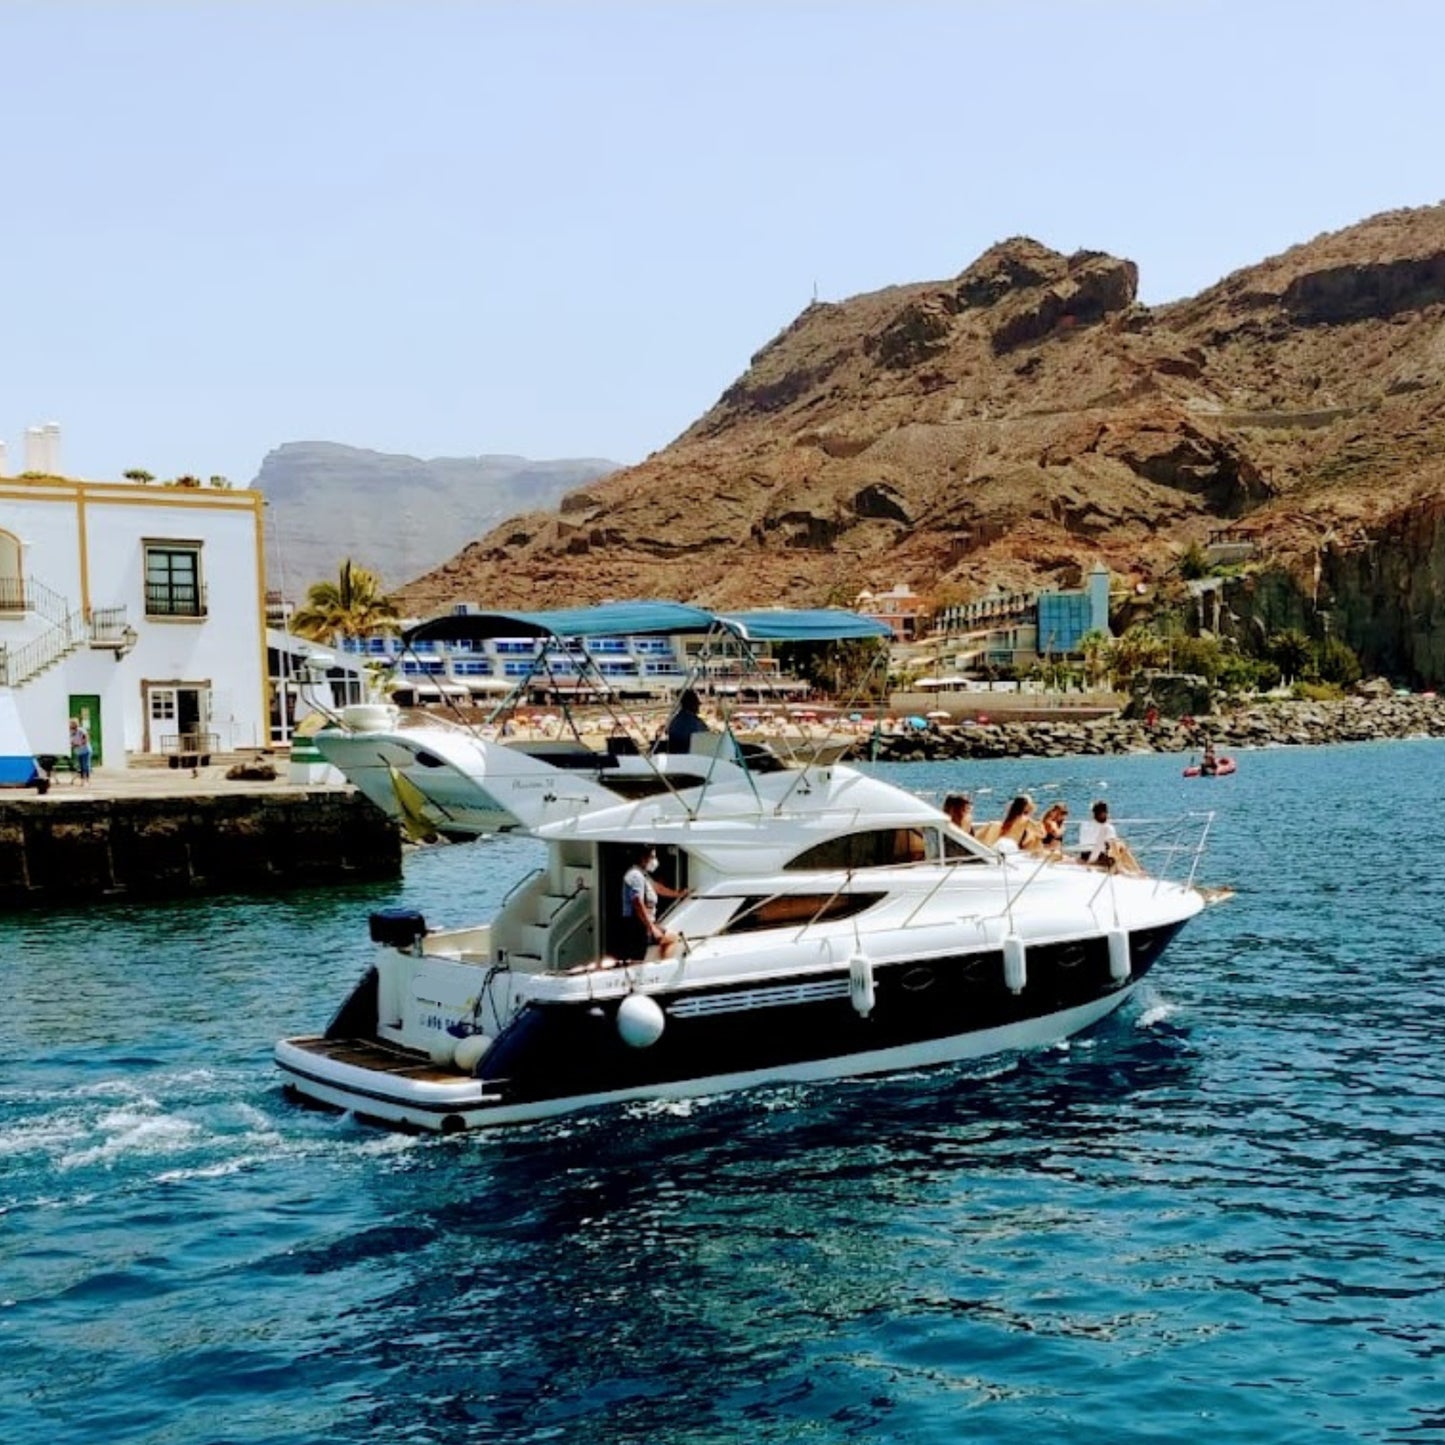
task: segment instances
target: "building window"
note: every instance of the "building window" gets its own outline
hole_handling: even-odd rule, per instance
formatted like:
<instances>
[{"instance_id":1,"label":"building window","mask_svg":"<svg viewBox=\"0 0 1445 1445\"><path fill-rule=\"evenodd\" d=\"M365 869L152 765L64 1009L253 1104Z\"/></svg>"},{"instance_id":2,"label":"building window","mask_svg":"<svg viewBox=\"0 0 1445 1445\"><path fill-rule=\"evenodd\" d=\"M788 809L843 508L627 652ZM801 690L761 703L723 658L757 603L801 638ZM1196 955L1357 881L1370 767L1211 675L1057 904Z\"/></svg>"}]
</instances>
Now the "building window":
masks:
<instances>
[{"instance_id":1,"label":"building window","mask_svg":"<svg viewBox=\"0 0 1445 1445\"><path fill-rule=\"evenodd\" d=\"M23 612L28 609L21 565L21 546L18 538L6 531L0 531L0 611L13 612Z\"/></svg>"},{"instance_id":2,"label":"building window","mask_svg":"<svg viewBox=\"0 0 1445 1445\"><path fill-rule=\"evenodd\" d=\"M151 617L184 617L201 618L207 615L200 565L201 543L156 542L145 543L146 573L146 616Z\"/></svg>"}]
</instances>

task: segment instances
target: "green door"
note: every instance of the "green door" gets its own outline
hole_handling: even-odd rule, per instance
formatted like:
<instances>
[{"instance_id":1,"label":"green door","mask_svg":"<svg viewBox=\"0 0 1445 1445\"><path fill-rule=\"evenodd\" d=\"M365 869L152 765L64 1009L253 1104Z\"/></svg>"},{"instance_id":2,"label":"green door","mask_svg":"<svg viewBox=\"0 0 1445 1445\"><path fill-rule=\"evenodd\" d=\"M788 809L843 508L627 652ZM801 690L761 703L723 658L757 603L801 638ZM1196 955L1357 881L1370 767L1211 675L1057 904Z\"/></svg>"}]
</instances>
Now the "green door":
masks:
<instances>
[{"instance_id":1,"label":"green door","mask_svg":"<svg viewBox=\"0 0 1445 1445\"><path fill-rule=\"evenodd\" d=\"M92 751L92 765L97 767L103 764L103 748L101 726L101 701L99 695L69 695L69 716L78 719L88 732Z\"/></svg>"}]
</instances>

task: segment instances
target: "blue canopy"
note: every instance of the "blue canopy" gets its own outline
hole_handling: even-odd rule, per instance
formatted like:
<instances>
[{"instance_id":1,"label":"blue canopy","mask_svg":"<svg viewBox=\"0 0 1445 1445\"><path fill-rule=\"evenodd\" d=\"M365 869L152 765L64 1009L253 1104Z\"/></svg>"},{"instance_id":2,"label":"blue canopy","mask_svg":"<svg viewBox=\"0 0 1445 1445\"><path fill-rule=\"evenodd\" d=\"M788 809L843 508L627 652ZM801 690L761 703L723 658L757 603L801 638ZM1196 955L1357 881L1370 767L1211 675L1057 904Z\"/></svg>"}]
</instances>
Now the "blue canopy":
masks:
<instances>
[{"instance_id":1,"label":"blue canopy","mask_svg":"<svg viewBox=\"0 0 1445 1445\"><path fill-rule=\"evenodd\" d=\"M840 609L816 609L810 610L772 609L718 614L718 621L745 641L776 641L809 642L889 637L892 631L886 624Z\"/></svg>"},{"instance_id":2,"label":"blue canopy","mask_svg":"<svg viewBox=\"0 0 1445 1445\"><path fill-rule=\"evenodd\" d=\"M827 641L890 636L887 625L840 609L793 610L779 609L715 614L687 604L644 600L608 603L590 607L544 611L461 613L428 619L407 630L401 639L408 647L424 641L483 641L490 638L535 636L576 637L662 635L708 632L721 625L745 641Z\"/></svg>"},{"instance_id":3,"label":"blue canopy","mask_svg":"<svg viewBox=\"0 0 1445 1445\"><path fill-rule=\"evenodd\" d=\"M684 604L645 600L602 604L591 607L545 611L490 612L447 615L425 620L403 633L402 642L409 646L421 641L479 641L501 637L545 636L568 637L627 636L706 632L714 626L713 614Z\"/></svg>"}]
</instances>

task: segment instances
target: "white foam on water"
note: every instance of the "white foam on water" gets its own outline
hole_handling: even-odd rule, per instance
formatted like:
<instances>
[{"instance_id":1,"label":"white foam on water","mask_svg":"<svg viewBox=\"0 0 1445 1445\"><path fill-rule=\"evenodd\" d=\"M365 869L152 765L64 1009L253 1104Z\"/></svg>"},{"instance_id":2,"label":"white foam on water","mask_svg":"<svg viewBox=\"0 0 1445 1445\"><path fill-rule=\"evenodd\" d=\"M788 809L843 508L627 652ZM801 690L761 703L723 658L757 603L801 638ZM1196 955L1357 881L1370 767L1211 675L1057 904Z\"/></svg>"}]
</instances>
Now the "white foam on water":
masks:
<instances>
[{"instance_id":1,"label":"white foam on water","mask_svg":"<svg viewBox=\"0 0 1445 1445\"><path fill-rule=\"evenodd\" d=\"M1164 997L1151 985L1146 984L1140 989L1139 1000L1139 1011L1135 1020L1135 1027L1141 1029L1149 1029L1174 1016L1180 1011L1180 1005Z\"/></svg>"},{"instance_id":2,"label":"white foam on water","mask_svg":"<svg viewBox=\"0 0 1445 1445\"><path fill-rule=\"evenodd\" d=\"M699 1108L709 1101L701 1096L675 1099L661 1098L635 1101L626 1106L624 1112L627 1117L643 1119L660 1117L691 1118Z\"/></svg>"},{"instance_id":3,"label":"white foam on water","mask_svg":"<svg viewBox=\"0 0 1445 1445\"><path fill-rule=\"evenodd\" d=\"M118 1109L96 1121L96 1131L107 1136L98 1144L66 1154L59 1160L59 1168L72 1169L100 1163L112 1163L124 1157L174 1153L180 1149L193 1147L201 1132L196 1122L168 1115L142 1114Z\"/></svg>"},{"instance_id":4,"label":"white foam on water","mask_svg":"<svg viewBox=\"0 0 1445 1445\"><path fill-rule=\"evenodd\" d=\"M262 1163L267 1156L257 1155L245 1155L207 1165L163 1170L154 1176L155 1183L170 1184L199 1179L211 1179L225 1177L236 1174L256 1164Z\"/></svg>"},{"instance_id":5,"label":"white foam on water","mask_svg":"<svg viewBox=\"0 0 1445 1445\"><path fill-rule=\"evenodd\" d=\"M758 1102L763 1112L772 1113L794 1110L804 1106L810 1096L810 1092L804 1085L778 1088L761 1093Z\"/></svg>"},{"instance_id":6,"label":"white foam on water","mask_svg":"<svg viewBox=\"0 0 1445 1445\"><path fill-rule=\"evenodd\" d=\"M986 1059L964 1061L957 1066L959 1074L971 1081L988 1081L1010 1075L1019 1071L1022 1066L1021 1056L1015 1054L1003 1054L990 1059Z\"/></svg>"},{"instance_id":7,"label":"white foam on water","mask_svg":"<svg viewBox=\"0 0 1445 1445\"><path fill-rule=\"evenodd\" d=\"M87 1084L66 1085L62 1087L2 1091L0 1097L3 1101L24 1104L74 1103L78 1101L106 1100L139 1102L153 1107L159 1103L146 1089L134 1081L117 1078L97 1081Z\"/></svg>"},{"instance_id":8,"label":"white foam on water","mask_svg":"<svg viewBox=\"0 0 1445 1445\"><path fill-rule=\"evenodd\" d=\"M68 1117L62 1115L45 1117L20 1123L0 1133L0 1158L13 1158L29 1154L52 1155L90 1136L90 1127L80 1115Z\"/></svg>"}]
</instances>

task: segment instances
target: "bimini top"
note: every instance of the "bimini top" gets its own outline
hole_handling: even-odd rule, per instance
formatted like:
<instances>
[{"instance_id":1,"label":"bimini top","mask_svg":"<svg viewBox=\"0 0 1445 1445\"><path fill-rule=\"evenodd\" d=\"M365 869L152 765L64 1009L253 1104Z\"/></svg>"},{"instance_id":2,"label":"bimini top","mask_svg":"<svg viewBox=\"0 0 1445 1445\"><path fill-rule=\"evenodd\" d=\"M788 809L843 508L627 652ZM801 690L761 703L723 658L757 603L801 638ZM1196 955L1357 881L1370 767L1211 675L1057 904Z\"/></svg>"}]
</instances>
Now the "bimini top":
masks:
<instances>
[{"instance_id":1,"label":"bimini top","mask_svg":"<svg viewBox=\"0 0 1445 1445\"><path fill-rule=\"evenodd\" d=\"M579 637L667 635L727 630L745 641L827 641L886 637L892 634L885 624L839 609L790 610L786 609L715 613L685 604L664 601L644 600L608 603L591 607L542 611L484 612L444 615L421 622L403 633L402 640L407 647L424 641L477 642L500 637Z\"/></svg>"}]
</instances>

